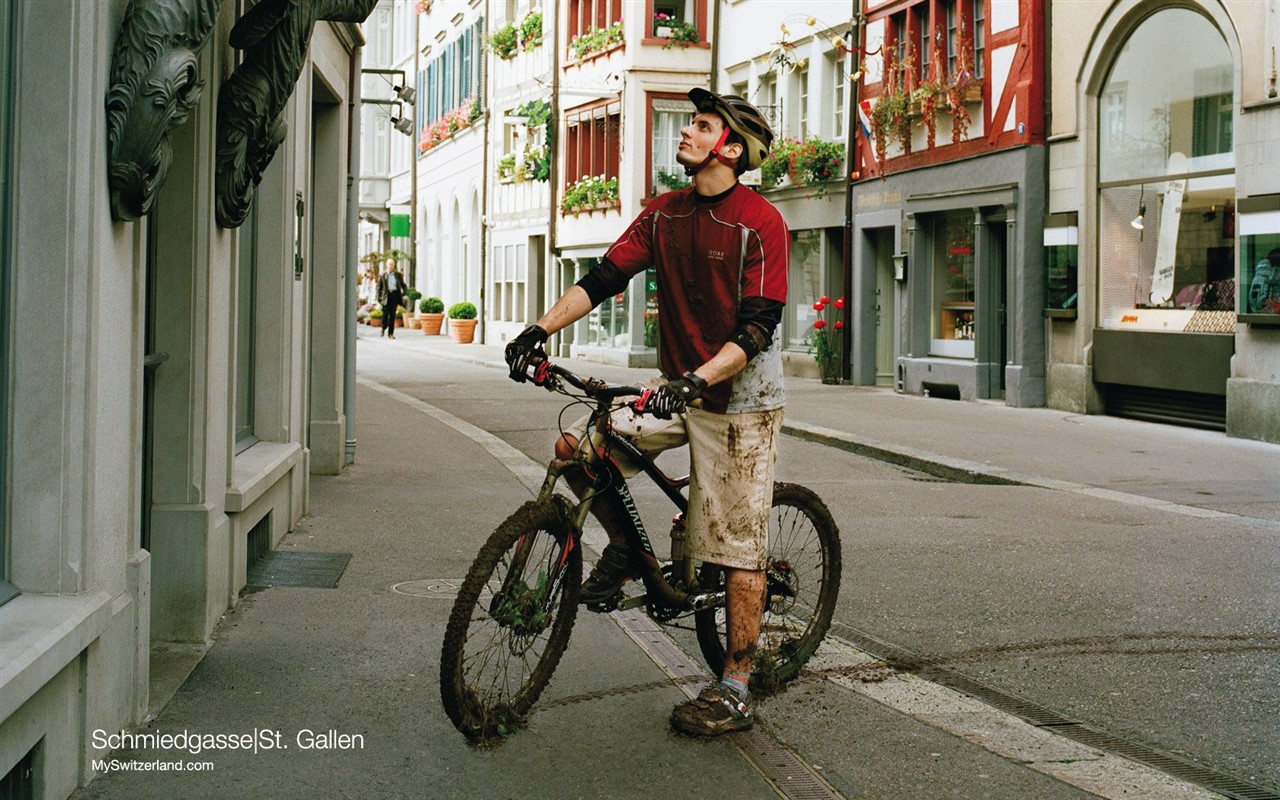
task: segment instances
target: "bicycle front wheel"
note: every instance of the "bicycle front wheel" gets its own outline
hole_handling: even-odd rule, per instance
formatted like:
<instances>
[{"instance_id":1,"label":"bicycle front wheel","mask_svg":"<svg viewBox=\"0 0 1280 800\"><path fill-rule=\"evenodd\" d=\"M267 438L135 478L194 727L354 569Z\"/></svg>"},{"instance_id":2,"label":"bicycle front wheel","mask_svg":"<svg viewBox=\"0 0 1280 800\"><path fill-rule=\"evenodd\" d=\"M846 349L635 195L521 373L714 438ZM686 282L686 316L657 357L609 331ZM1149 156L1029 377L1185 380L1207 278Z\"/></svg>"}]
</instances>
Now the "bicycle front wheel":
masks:
<instances>
[{"instance_id":1,"label":"bicycle front wheel","mask_svg":"<svg viewBox=\"0 0 1280 800\"><path fill-rule=\"evenodd\" d=\"M829 628L838 595L841 567L841 551L838 529L827 507L814 492L796 484L775 482L768 532L765 606L753 661L751 692L759 698L772 694L796 676L817 648ZM723 606L699 612L695 617L698 642L703 655L714 675L723 673L726 654L726 611ZM724 590L724 568L704 563L698 577L702 590Z\"/></svg>"},{"instance_id":2,"label":"bicycle front wheel","mask_svg":"<svg viewBox=\"0 0 1280 800\"><path fill-rule=\"evenodd\" d=\"M558 495L549 502L527 502L498 527L480 551L460 589L447 625L441 657L441 698L447 714L459 731L474 741L507 735L517 728L548 683L567 645L577 610L582 571L581 551L567 501Z\"/></svg>"}]
</instances>

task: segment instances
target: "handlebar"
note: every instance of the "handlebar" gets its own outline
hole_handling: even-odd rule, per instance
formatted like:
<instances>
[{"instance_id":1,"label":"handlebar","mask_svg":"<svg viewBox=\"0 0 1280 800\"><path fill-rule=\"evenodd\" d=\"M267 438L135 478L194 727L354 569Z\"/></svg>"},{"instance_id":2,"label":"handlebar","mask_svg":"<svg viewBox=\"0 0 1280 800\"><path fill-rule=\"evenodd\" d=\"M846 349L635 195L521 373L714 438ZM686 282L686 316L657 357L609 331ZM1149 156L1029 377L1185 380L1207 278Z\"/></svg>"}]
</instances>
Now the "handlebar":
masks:
<instances>
[{"instance_id":1,"label":"handlebar","mask_svg":"<svg viewBox=\"0 0 1280 800\"><path fill-rule=\"evenodd\" d=\"M554 364L548 359L535 356L530 362L534 372L529 378L532 382L551 391L559 390L558 381L562 380L594 399L602 401L610 401L621 398L642 395L646 390L640 387L624 385L610 385L599 379L579 376L565 368Z\"/></svg>"}]
</instances>

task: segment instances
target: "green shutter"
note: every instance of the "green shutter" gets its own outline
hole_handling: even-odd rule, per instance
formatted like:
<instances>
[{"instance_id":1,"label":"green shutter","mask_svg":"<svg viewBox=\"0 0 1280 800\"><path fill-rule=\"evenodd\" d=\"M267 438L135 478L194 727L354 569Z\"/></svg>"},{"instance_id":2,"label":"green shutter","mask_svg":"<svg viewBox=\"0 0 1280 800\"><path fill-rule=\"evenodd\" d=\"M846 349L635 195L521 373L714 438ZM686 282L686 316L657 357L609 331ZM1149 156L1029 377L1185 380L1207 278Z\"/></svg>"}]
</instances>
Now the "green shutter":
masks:
<instances>
[{"instance_id":1,"label":"green shutter","mask_svg":"<svg viewBox=\"0 0 1280 800\"><path fill-rule=\"evenodd\" d=\"M393 237L402 237L406 238L410 236L410 215L392 214L390 217L390 235Z\"/></svg>"}]
</instances>

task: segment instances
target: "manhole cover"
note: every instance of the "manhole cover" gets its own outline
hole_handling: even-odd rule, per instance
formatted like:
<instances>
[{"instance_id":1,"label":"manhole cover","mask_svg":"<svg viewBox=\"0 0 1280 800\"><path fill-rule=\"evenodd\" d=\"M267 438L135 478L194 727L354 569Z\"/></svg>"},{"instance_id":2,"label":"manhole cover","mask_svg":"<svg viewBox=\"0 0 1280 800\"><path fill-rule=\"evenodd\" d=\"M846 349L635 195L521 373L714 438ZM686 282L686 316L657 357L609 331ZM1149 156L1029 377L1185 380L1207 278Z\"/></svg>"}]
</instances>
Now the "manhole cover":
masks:
<instances>
[{"instance_id":1,"label":"manhole cover","mask_svg":"<svg viewBox=\"0 0 1280 800\"><path fill-rule=\"evenodd\" d=\"M336 588L341 577L351 557L349 553L332 553L289 551L271 551L251 567L247 576L247 586L255 587Z\"/></svg>"},{"instance_id":2,"label":"manhole cover","mask_svg":"<svg viewBox=\"0 0 1280 800\"><path fill-rule=\"evenodd\" d=\"M456 596L464 579L426 579L422 580L407 581L396 584L391 587L392 591L409 596L453 600Z\"/></svg>"}]
</instances>

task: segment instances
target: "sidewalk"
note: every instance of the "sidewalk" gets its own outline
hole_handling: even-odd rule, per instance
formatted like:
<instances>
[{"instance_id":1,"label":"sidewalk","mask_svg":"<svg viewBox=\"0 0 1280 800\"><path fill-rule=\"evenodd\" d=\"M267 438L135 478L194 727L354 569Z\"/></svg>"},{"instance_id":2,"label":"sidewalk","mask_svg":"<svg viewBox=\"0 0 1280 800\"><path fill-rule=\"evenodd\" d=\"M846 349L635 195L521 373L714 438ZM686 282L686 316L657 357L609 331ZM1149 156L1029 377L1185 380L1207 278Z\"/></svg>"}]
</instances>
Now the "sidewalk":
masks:
<instances>
[{"instance_id":1,"label":"sidewalk","mask_svg":"<svg viewBox=\"0 0 1280 800\"><path fill-rule=\"evenodd\" d=\"M714 741L693 741L669 732L668 714L684 695L614 620L617 615L578 614L573 640L527 729L491 749L470 748L445 719L438 697L439 648L452 594L486 536L527 493L510 469L473 438L366 383L358 389L360 453L341 476L315 476L309 515L278 545L278 554L351 556L335 586L277 585L249 589L222 621L207 654L157 716L136 733L254 738L254 749L141 746L114 751L108 759L135 766L109 770L73 796L77 800L172 798L533 798L777 797L768 779L744 760L752 740L771 762L784 762L804 732L856 721L814 768L846 797L1042 798L1046 800L1085 800L1087 792L823 680L790 690L785 703L765 704L758 732ZM496 348L459 348L398 338L375 346L383 357L398 347L435 348L461 359L496 355ZM433 391L452 385L468 392L476 370L470 365L444 362L432 371ZM449 469L422 466L419 455L449 452Z\"/></svg>"},{"instance_id":2,"label":"sidewalk","mask_svg":"<svg viewBox=\"0 0 1280 800\"><path fill-rule=\"evenodd\" d=\"M434 410L487 402L510 440L545 439L544 426L523 422L524 410L491 398L475 379L480 363L501 383L501 349L405 331L394 341L362 342L358 460L339 476L313 478L309 515L278 546L279 553L351 555L339 582L328 588L280 585L249 591L220 624L208 653L143 733L262 734L284 746L254 751L119 750L112 757L132 763L206 762L212 771L117 771L99 776L75 798L292 797L392 798L777 796L767 779L743 760L747 747L736 741L692 742L669 733L666 716L683 694L611 617L580 613L572 643L527 730L492 750L470 749L442 715L436 686L440 641L452 594L484 538L527 492L518 474L478 438L413 407L428 397ZM1275 528L1278 447L1198 431L1058 412L928 399L795 379L789 381L789 432L928 471L952 472L973 481L1019 480L1136 503L1160 503L1186 514L1241 513L1245 524ZM1091 770L1102 754L1081 760L1076 745L1057 740L1032 754L1003 755L947 729L872 696L900 690L916 705L922 682L909 675L853 692L831 680L812 680L761 706L761 743L786 756L793 750L844 797L1083 800L1090 792L1027 763L1056 758ZM936 650L920 633L952 639L952 621L996 616L1003 622L952 649L1016 642L1039 648L1041 627L1056 637L1167 629L1162 620L1133 626L1124 609L1064 608L1086 622L1072 626L1055 616L1062 597L1051 589L1030 594L1025 581L999 585L998 597L961 588L955 599L931 600L946 612L944 625L915 596L911 574L943 574L961 551L980 565L1014 539L965 540L964 550L921 546L907 528L887 526L882 543L868 537L879 585L855 580L844 598L868 625L880 624L923 652ZM1105 687L1134 689L1133 674L1176 685L1178 661L1159 669L1158 656L1100 664L1048 653L1036 660L1055 683L1077 683L1083 670ZM980 513L996 533L1025 527L1019 516L1051 514L1061 501L997 485L959 499L951 511ZM1136 592L1179 613L1190 606L1157 574ZM903 500L923 508L939 484L896 479ZM623 383L650 372L576 361L580 370ZM1175 553L1200 520L1185 516L1160 534ZM332 749L302 749L307 730L337 741ZM807 452L806 468L830 451L802 444L790 450ZM875 491L888 485L862 479L853 491ZM1041 624L1031 600L1054 606ZM1214 589L1197 572L1185 580ZM1062 561L1065 585L1078 576ZM386 377L368 380L363 371L379 369ZM1018 615L1001 600L1017 597ZM993 515L988 505L1017 510ZM1246 618L1240 630L1260 627Z\"/></svg>"},{"instance_id":3,"label":"sidewalk","mask_svg":"<svg viewBox=\"0 0 1280 800\"><path fill-rule=\"evenodd\" d=\"M1233 438L1220 433L1097 415L1082 415L1042 408L1010 408L997 401L963 402L900 394L886 388L824 385L813 379L788 378L785 432L953 480L980 483L1020 483L1076 492L1208 518L1229 514L1280 523L1280 445ZM397 336L396 347L503 369L501 346L456 343L448 336L426 336L409 329ZM578 360L582 369L610 380L625 381L654 373L648 369L629 369Z\"/></svg>"}]
</instances>

